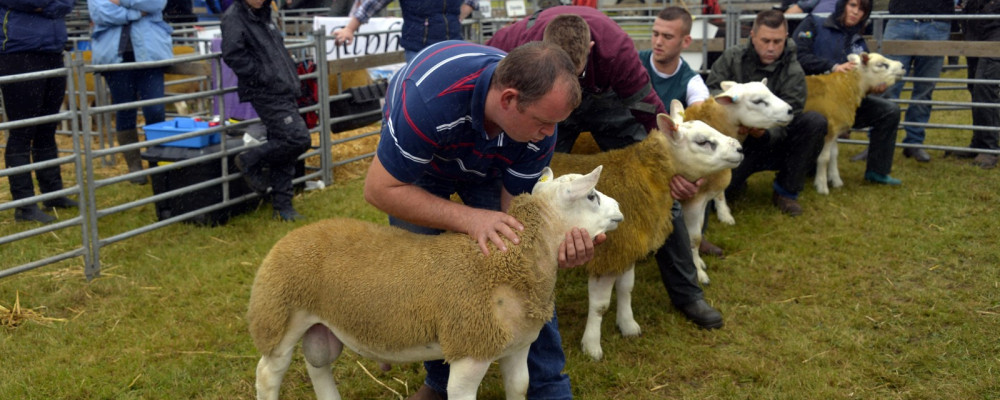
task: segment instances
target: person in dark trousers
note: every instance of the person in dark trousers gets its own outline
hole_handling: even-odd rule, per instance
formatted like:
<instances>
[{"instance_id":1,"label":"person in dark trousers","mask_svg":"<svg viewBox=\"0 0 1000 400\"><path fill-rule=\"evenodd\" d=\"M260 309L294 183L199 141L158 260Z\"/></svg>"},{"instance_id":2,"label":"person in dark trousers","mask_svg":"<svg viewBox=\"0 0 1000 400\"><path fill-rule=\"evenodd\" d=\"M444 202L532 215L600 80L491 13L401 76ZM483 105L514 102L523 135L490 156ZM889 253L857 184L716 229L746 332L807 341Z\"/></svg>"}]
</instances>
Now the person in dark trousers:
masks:
<instances>
[{"instance_id":1,"label":"person in dark trousers","mask_svg":"<svg viewBox=\"0 0 1000 400\"><path fill-rule=\"evenodd\" d=\"M249 187L262 195L269 191L275 218L285 221L292 221L304 218L292 206L293 188L292 182L295 172L295 163L299 155L309 148L311 141L308 129L299 112L296 100L301 95L300 82L294 63L285 47L281 34L272 18L271 0L244 0L233 3L221 17L223 59L238 76L237 92L241 101L249 101L267 129L267 141L263 144L239 154L235 161Z\"/></svg>"},{"instance_id":2,"label":"person in dark trousers","mask_svg":"<svg viewBox=\"0 0 1000 400\"><path fill-rule=\"evenodd\" d=\"M651 85L650 79L628 34L616 23L596 8L577 6L557 6L538 11L530 17L498 31L486 44L508 51L530 42L539 40L557 45L567 52L577 67L576 73L583 92L583 101L564 122L560 123L555 150L569 153L581 132L589 131L602 151L625 147L644 139L650 131L656 128L655 115L666 112L663 104ZM673 207L673 232L655 254L663 283L673 304L686 318L705 330L723 327L722 314L705 302L703 290L697 283L697 273L679 203L675 201ZM693 197L697 192L699 183L688 182L678 175L672 178L671 191L675 200Z\"/></svg>"},{"instance_id":3,"label":"person in dark trousers","mask_svg":"<svg viewBox=\"0 0 1000 400\"><path fill-rule=\"evenodd\" d=\"M749 43L728 48L713 65L706 83L714 95L721 92L721 81L745 82L767 80L766 85L773 93L792 106L794 117L788 126L769 129L762 136L750 135L743 144L744 160L738 167L732 170L732 180L726 191L726 197L734 200L739 198L746 188L746 180L754 173L767 170L778 170L772 185L773 189L772 202L781 212L790 216L802 215L803 210L797 199L799 192L803 189L806 176L821 151L827 128L827 118L815 111L803 112L806 96L805 74L797 59L796 45L788 36L786 20L779 10L766 10L757 14L752 27Z\"/></svg>"},{"instance_id":4,"label":"person in dark trousers","mask_svg":"<svg viewBox=\"0 0 1000 400\"><path fill-rule=\"evenodd\" d=\"M798 48L798 60L807 75L823 74L833 72L846 72L854 69L855 65L847 61L848 54L858 54L869 51L862 33L871 11L871 0L839 0L833 13L826 17L811 14L802 21L792 36ZM856 112L854 127L872 127L870 134L870 146L861 153L851 158L852 161L867 160L867 166L864 177L867 181L880 184L897 185L902 184L899 180L890 176L895 149L896 138L900 119L900 110L898 105L880 96L887 89L887 85L883 85L865 96Z\"/></svg>"},{"instance_id":5,"label":"person in dark trousers","mask_svg":"<svg viewBox=\"0 0 1000 400\"><path fill-rule=\"evenodd\" d=\"M970 19L965 22L965 39L971 41L987 41L1000 42L1000 19ZM968 57L968 78L973 79L982 79L995 80L1000 79L1000 57ZM969 89L974 103L1000 104L1000 96L996 84L970 84ZM972 139L969 147L975 149L1000 150L1000 132L977 129L973 131ZM973 126L1000 127L1000 109L987 107L973 107L972 112ZM982 14L1000 14L1000 0L966 0L962 11L969 15ZM984 169L992 169L998 165L998 154L964 152L951 152L955 156L961 158L974 158L973 164Z\"/></svg>"},{"instance_id":6,"label":"person in dark trousers","mask_svg":"<svg viewBox=\"0 0 1000 400\"><path fill-rule=\"evenodd\" d=\"M67 40L67 32L64 17L72 10L73 0L0 0L0 15L4 16L0 22L0 76L4 76L62 68L64 47ZM62 104L67 82L62 76L4 84L0 89L3 93L5 111L9 120L13 121L56 114ZM26 127L10 129L4 155L6 166L11 168L57 158L58 150L55 135L57 122L49 122ZM42 193L57 191L64 188L59 165L34 170ZM35 196L34 184L30 171L10 176L10 191L14 201ZM15 221L53 222L56 218L44 212L35 203L15 208ZM42 202L46 208L68 208L77 206L77 202L65 197L59 197Z\"/></svg>"}]
</instances>

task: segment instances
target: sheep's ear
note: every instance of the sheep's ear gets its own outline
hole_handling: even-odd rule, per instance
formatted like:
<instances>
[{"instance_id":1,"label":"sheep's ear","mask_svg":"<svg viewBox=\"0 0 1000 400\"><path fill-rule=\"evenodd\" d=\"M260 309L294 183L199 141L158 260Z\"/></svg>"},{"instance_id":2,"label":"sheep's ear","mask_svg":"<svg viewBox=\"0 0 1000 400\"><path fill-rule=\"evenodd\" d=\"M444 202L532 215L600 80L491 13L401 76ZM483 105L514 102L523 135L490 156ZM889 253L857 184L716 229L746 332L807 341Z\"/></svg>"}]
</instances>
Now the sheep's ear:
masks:
<instances>
[{"instance_id":1,"label":"sheep's ear","mask_svg":"<svg viewBox=\"0 0 1000 400\"><path fill-rule=\"evenodd\" d=\"M568 188L564 191L570 199L581 198L587 195L595 188L601 173L603 166L599 164L593 171L586 175L580 177L569 182Z\"/></svg>"},{"instance_id":2,"label":"sheep's ear","mask_svg":"<svg viewBox=\"0 0 1000 400\"><path fill-rule=\"evenodd\" d=\"M672 99L670 105L670 118L675 121L684 121L684 108L682 103L677 99Z\"/></svg>"},{"instance_id":3,"label":"sheep's ear","mask_svg":"<svg viewBox=\"0 0 1000 400\"><path fill-rule=\"evenodd\" d=\"M548 182L553 180L553 174L554 176L552 169L546 166L543 170L542 169L541 175L538 180L538 183L544 182Z\"/></svg>"},{"instance_id":4,"label":"sheep's ear","mask_svg":"<svg viewBox=\"0 0 1000 400\"><path fill-rule=\"evenodd\" d=\"M721 81L720 86L723 91L727 91L738 84L734 81Z\"/></svg>"},{"instance_id":5,"label":"sheep's ear","mask_svg":"<svg viewBox=\"0 0 1000 400\"><path fill-rule=\"evenodd\" d=\"M767 84L767 78L763 78L761 82L762 84L766 86Z\"/></svg>"},{"instance_id":6,"label":"sheep's ear","mask_svg":"<svg viewBox=\"0 0 1000 400\"><path fill-rule=\"evenodd\" d=\"M715 101L720 104L723 105L729 105L734 103L734 97L724 93L714 97Z\"/></svg>"},{"instance_id":7,"label":"sheep's ear","mask_svg":"<svg viewBox=\"0 0 1000 400\"><path fill-rule=\"evenodd\" d=\"M863 62L867 65L868 56L866 53L861 56L860 56L856 54L851 54L847 55L848 61L855 65L861 65L862 61Z\"/></svg>"},{"instance_id":8,"label":"sheep's ear","mask_svg":"<svg viewBox=\"0 0 1000 400\"><path fill-rule=\"evenodd\" d=\"M660 132L668 137L674 136L677 130L677 124L669 115L661 113L657 115L657 125Z\"/></svg>"}]
</instances>

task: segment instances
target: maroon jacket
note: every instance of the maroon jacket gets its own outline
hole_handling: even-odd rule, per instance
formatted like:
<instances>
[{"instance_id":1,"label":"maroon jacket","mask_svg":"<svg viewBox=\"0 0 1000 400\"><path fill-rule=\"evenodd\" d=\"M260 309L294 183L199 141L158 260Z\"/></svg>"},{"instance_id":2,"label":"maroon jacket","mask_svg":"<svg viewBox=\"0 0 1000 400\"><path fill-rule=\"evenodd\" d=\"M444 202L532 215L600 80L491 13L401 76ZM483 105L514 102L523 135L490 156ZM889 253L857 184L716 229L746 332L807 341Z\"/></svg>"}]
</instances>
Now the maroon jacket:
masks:
<instances>
[{"instance_id":1,"label":"maroon jacket","mask_svg":"<svg viewBox=\"0 0 1000 400\"><path fill-rule=\"evenodd\" d=\"M556 6L544 10L533 17L527 17L496 32L486 44L508 52L520 45L533 41L541 41L544 30L550 20L561 14L578 14L590 25L592 39L595 43L589 56L584 78L579 81L584 93L601 93L613 91L623 100L632 100L636 96L642 96L638 108L646 108L648 111L640 111L634 106L630 107L633 115L648 131L656 127L656 113L666 113L664 105L651 88L648 75L641 63L631 38L619 25L596 8L578 6Z\"/></svg>"}]
</instances>

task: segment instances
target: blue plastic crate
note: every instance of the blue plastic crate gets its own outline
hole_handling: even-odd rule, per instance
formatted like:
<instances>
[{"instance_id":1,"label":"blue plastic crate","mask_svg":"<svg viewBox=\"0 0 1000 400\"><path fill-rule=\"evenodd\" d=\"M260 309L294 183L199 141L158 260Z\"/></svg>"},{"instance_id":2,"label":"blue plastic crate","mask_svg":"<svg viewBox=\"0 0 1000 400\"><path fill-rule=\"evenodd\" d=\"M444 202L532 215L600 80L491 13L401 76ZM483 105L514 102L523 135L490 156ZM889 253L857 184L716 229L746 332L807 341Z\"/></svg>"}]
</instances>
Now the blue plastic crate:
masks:
<instances>
[{"instance_id":1,"label":"blue plastic crate","mask_svg":"<svg viewBox=\"0 0 1000 400\"><path fill-rule=\"evenodd\" d=\"M144 128L147 140L157 139L209 128L209 122L205 121L197 121L191 118L180 117L172 120L165 121L158 123L147 125ZM192 148L202 148L214 144L220 143L221 138L219 132L216 133L162 143L161 146Z\"/></svg>"}]
</instances>

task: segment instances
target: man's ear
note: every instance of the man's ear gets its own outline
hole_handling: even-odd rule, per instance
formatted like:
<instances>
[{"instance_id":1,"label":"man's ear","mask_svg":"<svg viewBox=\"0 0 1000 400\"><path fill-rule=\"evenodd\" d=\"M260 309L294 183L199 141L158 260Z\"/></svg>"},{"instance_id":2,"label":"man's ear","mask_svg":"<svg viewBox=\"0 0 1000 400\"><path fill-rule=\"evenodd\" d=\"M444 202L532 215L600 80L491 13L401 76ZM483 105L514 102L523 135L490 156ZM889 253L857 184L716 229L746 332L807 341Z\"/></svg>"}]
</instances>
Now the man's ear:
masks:
<instances>
[{"instance_id":1,"label":"man's ear","mask_svg":"<svg viewBox=\"0 0 1000 400\"><path fill-rule=\"evenodd\" d=\"M501 92L500 99L500 103L501 107L505 110L509 110L516 106L517 99L519 94L519 90L512 88L506 88Z\"/></svg>"}]
</instances>

